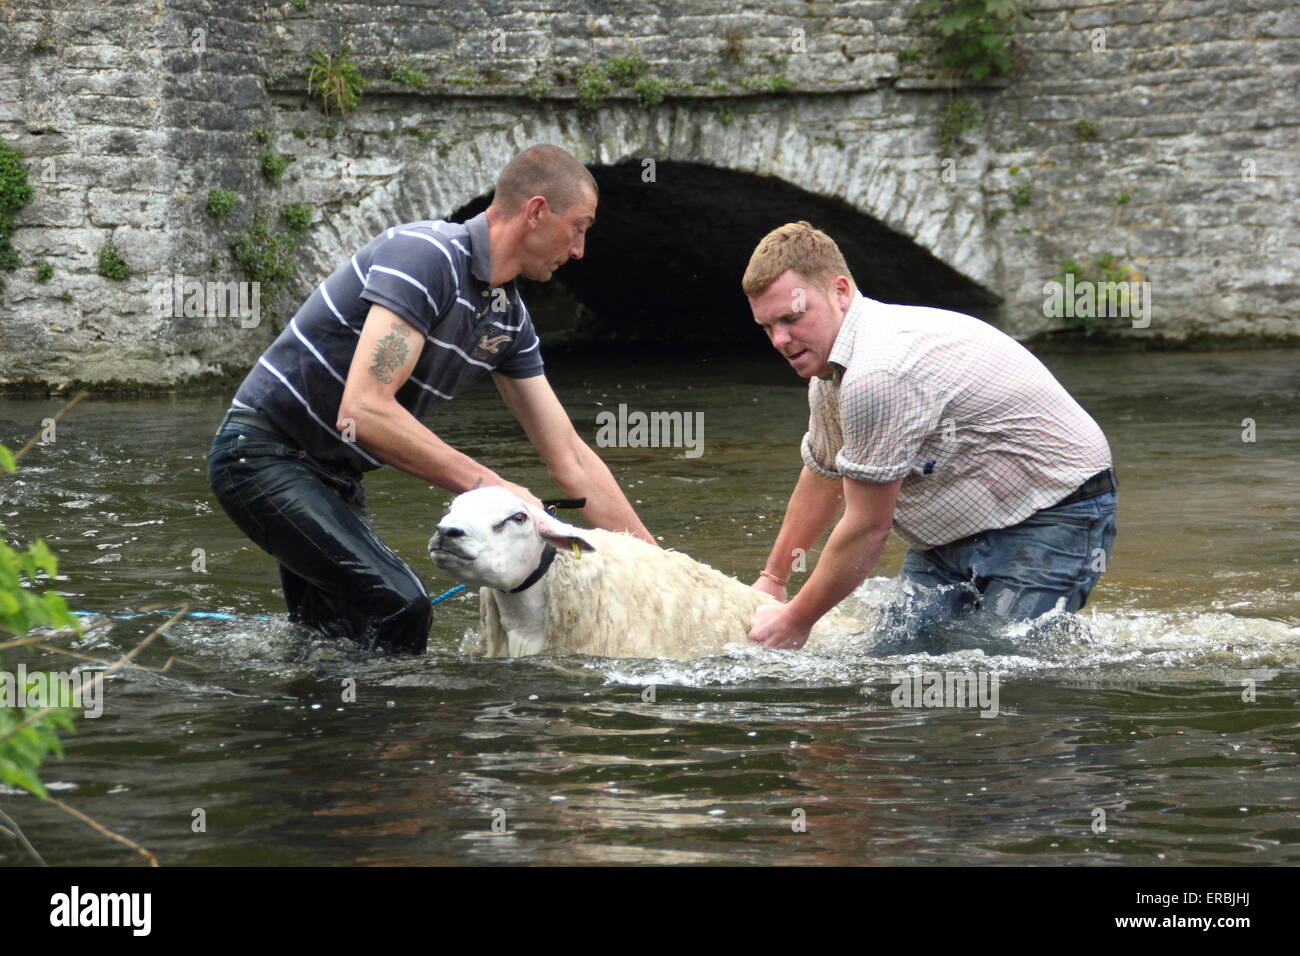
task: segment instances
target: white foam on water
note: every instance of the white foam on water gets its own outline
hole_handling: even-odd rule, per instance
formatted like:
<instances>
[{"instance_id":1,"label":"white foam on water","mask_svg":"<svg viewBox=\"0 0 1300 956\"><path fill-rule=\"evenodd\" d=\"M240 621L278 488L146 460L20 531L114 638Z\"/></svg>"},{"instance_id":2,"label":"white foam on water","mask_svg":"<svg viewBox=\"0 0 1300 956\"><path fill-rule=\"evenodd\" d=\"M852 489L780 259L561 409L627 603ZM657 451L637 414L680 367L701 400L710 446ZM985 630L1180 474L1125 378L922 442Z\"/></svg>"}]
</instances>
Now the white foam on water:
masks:
<instances>
[{"instance_id":1,"label":"white foam on water","mask_svg":"<svg viewBox=\"0 0 1300 956\"><path fill-rule=\"evenodd\" d=\"M1175 681L1300 671L1300 625L1217 610L1158 611L1089 609L1077 614L1057 610L1034 621L1009 623L997 633L999 651L990 652L977 647L941 654L916 653L872 656L874 625L892 589L887 579L872 579L836 609L867 623L863 631L836 630L814 650L771 650L754 645L729 644L723 655L691 661L588 659L584 666L600 673L609 684L700 686L774 682L826 686L887 681L901 671L915 667L924 670L995 670L1004 675L1087 675L1108 683L1136 678Z\"/></svg>"}]
</instances>

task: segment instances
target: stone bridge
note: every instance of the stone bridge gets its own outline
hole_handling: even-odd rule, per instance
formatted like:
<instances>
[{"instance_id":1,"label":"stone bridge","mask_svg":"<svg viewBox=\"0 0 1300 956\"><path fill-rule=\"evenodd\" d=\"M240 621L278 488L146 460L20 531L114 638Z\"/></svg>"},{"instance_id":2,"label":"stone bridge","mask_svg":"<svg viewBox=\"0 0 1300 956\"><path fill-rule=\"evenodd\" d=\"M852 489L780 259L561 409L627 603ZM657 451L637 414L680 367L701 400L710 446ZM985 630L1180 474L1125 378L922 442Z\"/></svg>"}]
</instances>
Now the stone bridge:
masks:
<instances>
[{"instance_id":1,"label":"stone bridge","mask_svg":"<svg viewBox=\"0 0 1300 956\"><path fill-rule=\"evenodd\" d=\"M744 6L711 0L670 3L570 0L243 3L233 0L0 4L0 144L20 150L35 196L14 217L18 270L0 273L0 383L169 383L244 372L309 288L381 227L416 218L460 218L484 207L498 169L527 144L555 142L591 165L603 192L587 256L528 294L547 340L699 341L703 349L758 342L738 282L753 244L771 227L800 217L823 227L841 243L860 286L871 297L966 310L1034 342L1079 340L1078 324L1044 314L1044 286L1072 258L1087 271L1108 254L1127 276L1152 283L1150 325L1099 319L1099 339L1143 346L1297 340L1297 172L1300 156L1294 98L1300 54L1300 12L1289 0L1029 3L1015 31L1018 67L1008 78L972 86L941 72L926 53L929 29L908 0L781 0ZM230 243L260 218L270 225L262 243L289 268L257 326L224 317L173 315L158 291L182 279L224 283L248 278ZM367 83L355 109L326 115L306 82L312 50L335 55L346 43ZM621 56L643 60L642 89L612 81L603 93L589 77ZM121 280L99 274L100 251L110 240L130 274ZM956 143L940 134L942 114L963 109L974 118ZM210 189L235 191L235 208L220 220L207 211ZM311 226L295 234L280 213L290 203L308 204ZM268 155L293 157L277 180L267 176Z\"/></svg>"}]
</instances>

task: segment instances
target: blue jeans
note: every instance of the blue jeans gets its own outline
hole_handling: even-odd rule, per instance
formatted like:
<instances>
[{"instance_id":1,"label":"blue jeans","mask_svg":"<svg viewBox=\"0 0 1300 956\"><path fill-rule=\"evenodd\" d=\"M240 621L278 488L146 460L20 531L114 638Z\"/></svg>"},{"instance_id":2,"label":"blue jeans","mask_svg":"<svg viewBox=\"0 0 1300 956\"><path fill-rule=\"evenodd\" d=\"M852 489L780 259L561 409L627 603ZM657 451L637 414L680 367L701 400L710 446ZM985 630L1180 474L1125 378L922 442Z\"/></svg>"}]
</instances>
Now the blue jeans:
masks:
<instances>
[{"instance_id":1,"label":"blue jeans","mask_svg":"<svg viewBox=\"0 0 1300 956\"><path fill-rule=\"evenodd\" d=\"M1116 493L1112 491L1065 505L1044 508L1014 526L981 532L932 549L909 549L898 577L905 594L885 611L874 654L920 652L940 653L978 646L995 653L1015 649L1002 632L1007 621L1036 619L1059 605L1069 612L1082 608L1110 558L1116 533Z\"/></svg>"},{"instance_id":2,"label":"blue jeans","mask_svg":"<svg viewBox=\"0 0 1300 956\"><path fill-rule=\"evenodd\" d=\"M432 614L430 599L418 576L374 533L367 511L359 475L330 469L287 442L282 434L227 420L216 433L208 459L211 487L223 510L252 541L277 560L290 619L331 637L347 637L371 649L377 646L393 651L424 653Z\"/></svg>"}]
</instances>

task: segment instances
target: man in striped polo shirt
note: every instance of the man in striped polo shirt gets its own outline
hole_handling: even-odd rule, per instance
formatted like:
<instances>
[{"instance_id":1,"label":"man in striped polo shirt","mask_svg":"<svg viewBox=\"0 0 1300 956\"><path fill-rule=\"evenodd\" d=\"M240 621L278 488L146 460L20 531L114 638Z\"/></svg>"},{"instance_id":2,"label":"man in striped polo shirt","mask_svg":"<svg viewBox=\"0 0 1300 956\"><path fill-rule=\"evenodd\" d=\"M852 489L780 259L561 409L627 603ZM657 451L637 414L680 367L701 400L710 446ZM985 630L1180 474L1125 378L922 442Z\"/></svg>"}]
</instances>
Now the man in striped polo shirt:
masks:
<instances>
[{"instance_id":1,"label":"man in striped polo shirt","mask_svg":"<svg viewBox=\"0 0 1300 956\"><path fill-rule=\"evenodd\" d=\"M814 622L854 590L876 564L892 526L910 545L901 570L905 595L885 616L875 651L946 650L984 641L1006 621L1032 619L1058 606L1072 612L1083 606L1104 567L1115 537L1115 481L1109 445L1096 423L1027 349L986 322L946 310L879 303L860 294L836 243L804 221L777 228L758 244L741 283L757 322L797 373L809 381L810 425L802 445L803 470L792 495L776 543L754 587L784 601L793 555L808 550L844 509L811 576L791 601L760 615L749 638L768 647L801 648Z\"/></svg>"},{"instance_id":2,"label":"man in striped polo shirt","mask_svg":"<svg viewBox=\"0 0 1300 956\"><path fill-rule=\"evenodd\" d=\"M591 524L654 542L608 469L577 434L544 375L537 334L514 281L519 275L545 282L563 263L583 255L586 231L594 224L598 193L593 177L573 156L555 146L526 149L501 171L490 208L463 224L426 220L394 226L374 237L321 283L248 374L214 440L208 466L215 495L228 515L257 545L277 559L290 618L331 636L346 636L369 647L420 653L426 648L432 605L420 579L371 529L360 478L366 472L388 464L456 493L481 485L501 485L540 507L533 494L445 443L420 421L489 373L564 494L588 499L583 513Z\"/></svg>"}]
</instances>

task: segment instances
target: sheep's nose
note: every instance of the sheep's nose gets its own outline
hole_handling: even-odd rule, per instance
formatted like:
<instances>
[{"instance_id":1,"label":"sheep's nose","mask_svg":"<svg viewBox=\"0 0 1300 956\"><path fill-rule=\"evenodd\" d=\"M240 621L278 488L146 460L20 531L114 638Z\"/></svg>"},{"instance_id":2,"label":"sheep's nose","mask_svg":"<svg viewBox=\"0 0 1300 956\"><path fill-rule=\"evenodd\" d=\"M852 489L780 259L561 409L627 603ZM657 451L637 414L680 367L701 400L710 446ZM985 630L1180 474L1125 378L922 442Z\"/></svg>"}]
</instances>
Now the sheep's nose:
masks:
<instances>
[{"instance_id":1,"label":"sheep's nose","mask_svg":"<svg viewBox=\"0 0 1300 956\"><path fill-rule=\"evenodd\" d=\"M433 551L440 548L443 539L460 538L465 536L464 530L456 527L445 527L440 525L436 527L435 532L428 544L428 550Z\"/></svg>"}]
</instances>

